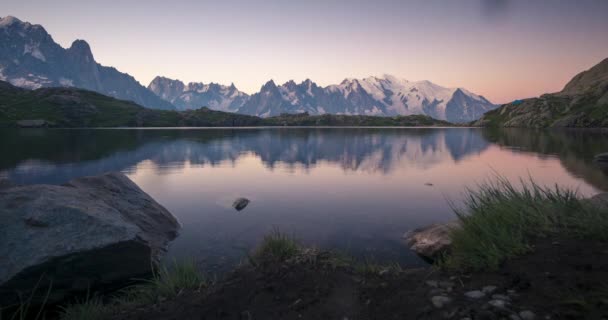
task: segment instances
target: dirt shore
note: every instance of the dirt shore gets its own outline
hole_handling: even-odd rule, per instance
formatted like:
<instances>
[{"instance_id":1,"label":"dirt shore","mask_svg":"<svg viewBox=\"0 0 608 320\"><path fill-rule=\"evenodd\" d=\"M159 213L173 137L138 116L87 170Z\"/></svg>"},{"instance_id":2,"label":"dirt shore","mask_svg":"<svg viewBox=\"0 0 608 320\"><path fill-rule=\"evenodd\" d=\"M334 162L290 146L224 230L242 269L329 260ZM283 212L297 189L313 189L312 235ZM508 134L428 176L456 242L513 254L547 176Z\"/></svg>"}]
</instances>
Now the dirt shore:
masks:
<instances>
[{"instance_id":1,"label":"dirt shore","mask_svg":"<svg viewBox=\"0 0 608 320\"><path fill-rule=\"evenodd\" d=\"M174 299L136 308L121 310L112 316L113 319L140 319L144 320L179 319L415 319L608 319L608 247L606 243L585 241L567 238L553 237L537 240L530 253L504 263L497 271L471 274L455 274L432 268L404 270L394 267L355 268L351 265L340 263L330 253L308 251L305 257L300 256L281 263L242 266L207 289L184 292Z\"/></svg>"}]
</instances>

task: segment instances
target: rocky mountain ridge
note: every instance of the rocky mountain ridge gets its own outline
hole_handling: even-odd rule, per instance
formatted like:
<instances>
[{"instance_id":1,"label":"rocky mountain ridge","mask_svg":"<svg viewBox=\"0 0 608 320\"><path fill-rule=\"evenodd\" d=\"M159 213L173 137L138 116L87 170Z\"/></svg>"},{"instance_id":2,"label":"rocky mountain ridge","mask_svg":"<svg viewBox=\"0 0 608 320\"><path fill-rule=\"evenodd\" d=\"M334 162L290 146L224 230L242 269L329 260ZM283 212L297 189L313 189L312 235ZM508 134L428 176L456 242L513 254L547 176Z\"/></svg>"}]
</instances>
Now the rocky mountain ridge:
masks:
<instances>
[{"instance_id":1,"label":"rocky mountain ridge","mask_svg":"<svg viewBox=\"0 0 608 320\"><path fill-rule=\"evenodd\" d=\"M24 22L12 16L0 18L0 80L6 81L16 86L29 89L36 89L44 87L73 87L95 91L107 95L120 99L133 101L138 104L151 108L160 109L174 109L171 103L159 98L138 82L135 78L112 67L103 66L95 61L89 44L83 40L76 40L69 48L65 49L55 42L42 26Z\"/></svg>"},{"instance_id":2,"label":"rocky mountain ridge","mask_svg":"<svg viewBox=\"0 0 608 320\"><path fill-rule=\"evenodd\" d=\"M555 93L542 95L541 97L521 100L517 100L487 113L472 124L479 126L508 127L608 127L608 57L589 70L581 72L568 82L562 91Z\"/></svg>"}]
</instances>

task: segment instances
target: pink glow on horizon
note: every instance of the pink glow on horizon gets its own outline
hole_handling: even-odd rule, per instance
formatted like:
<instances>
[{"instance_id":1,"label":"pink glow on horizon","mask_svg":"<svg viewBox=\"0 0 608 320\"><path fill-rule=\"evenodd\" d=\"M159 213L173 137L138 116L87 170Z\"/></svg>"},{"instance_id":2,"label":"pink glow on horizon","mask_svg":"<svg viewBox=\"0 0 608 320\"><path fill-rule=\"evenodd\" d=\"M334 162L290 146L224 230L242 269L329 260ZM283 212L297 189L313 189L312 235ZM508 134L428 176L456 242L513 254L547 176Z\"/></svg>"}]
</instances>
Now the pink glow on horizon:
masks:
<instances>
[{"instance_id":1,"label":"pink glow on horizon","mask_svg":"<svg viewBox=\"0 0 608 320\"><path fill-rule=\"evenodd\" d=\"M413 81L428 80L446 87L463 87L498 103L559 91L576 74L591 67L608 56L608 0L558 1L478 0L456 1L341 1L247 1L243 0L213 1L152 1L144 2L130 0L114 3L98 1L78 1L4 0L0 16L13 15L30 22L43 25L56 41L66 48L76 39L88 40L98 62L131 74L145 86L157 75L197 82L233 83L240 89L248 93L256 92L269 78L280 84L292 79L299 82L309 78L323 86L338 83L347 77L360 78L375 75L390 74Z\"/></svg>"}]
</instances>

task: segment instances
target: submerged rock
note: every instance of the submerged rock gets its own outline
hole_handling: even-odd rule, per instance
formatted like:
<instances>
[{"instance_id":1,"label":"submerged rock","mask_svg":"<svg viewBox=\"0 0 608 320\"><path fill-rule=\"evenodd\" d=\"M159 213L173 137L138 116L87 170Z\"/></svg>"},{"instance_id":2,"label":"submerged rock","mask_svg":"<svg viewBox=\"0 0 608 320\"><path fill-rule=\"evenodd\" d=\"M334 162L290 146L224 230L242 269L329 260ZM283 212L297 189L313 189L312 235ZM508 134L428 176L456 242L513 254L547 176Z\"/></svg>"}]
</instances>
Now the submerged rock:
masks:
<instances>
[{"instance_id":1,"label":"submerged rock","mask_svg":"<svg viewBox=\"0 0 608 320\"><path fill-rule=\"evenodd\" d=\"M17 121L17 125L22 128L40 128L49 126L52 124L47 121L43 119L35 119L31 120L23 120Z\"/></svg>"},{"instance_id":2,"label":"submerged rock","mask_svg":"<svg viewBox=\"0 0 608 320\"><path fill-rule=\"evenodd\" d=\"M452 230L456 228L460 228L460 221L452 221L444 224L435 224L414 230L405 234L404 237L411 250L424 258L431 260L435 259L448 250L452 242L450 235Z\"/></svg>"},{"instance_id":3,"label":"submerged rock","mask_svg":"<svg viewBox=\"0 0 608 320\"><path fill-rule=\"evenodd\" d=\"M169 241L176 237L179 225L175 217L125 176L118 173L111 173L98 176L75 179L64 185L34 185L0 188L0 277L0 301L9 303L17 301L17 293L29 295L32 288L37 288L36 295L43 295L49 287L53 287L46 303L51 304L62 300L68 296L96 288L114 285L150 274L152 266L157 263L164 252Z\"/></svg>"},{"instance_id":4,"label":"submerged rock","mask_svg":"<svg viewBox=\"0 0 608 320\"><path fill-rule=\"evenodd\" d=\"M599 163L603 163L604 165L608 165L608 151L607 153L603 153L599 154L594 157L594 160Z\"/></svg>"},{"instance_id":5,"label":"submerged rock","mask_svg":"<svg viewBox=\"0 0 608 320\"><path fill-rule=\"evenodd\" d=\"M251 201L245 198L239 198L235 200L233 204L233 208L234 208L238 211L240 211L244 209L250 202Z\"/></svg>"}]
</instances>

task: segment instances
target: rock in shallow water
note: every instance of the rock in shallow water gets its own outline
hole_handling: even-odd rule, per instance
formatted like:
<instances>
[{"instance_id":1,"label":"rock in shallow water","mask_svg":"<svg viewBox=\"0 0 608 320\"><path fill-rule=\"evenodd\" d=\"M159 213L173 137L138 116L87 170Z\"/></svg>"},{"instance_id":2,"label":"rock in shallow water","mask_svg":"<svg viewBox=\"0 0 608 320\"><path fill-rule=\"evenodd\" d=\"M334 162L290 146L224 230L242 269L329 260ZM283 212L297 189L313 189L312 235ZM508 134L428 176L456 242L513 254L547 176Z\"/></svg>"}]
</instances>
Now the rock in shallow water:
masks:
<instances>
[{"instance_id":1,"label":"rock in shallow water","mask_svg":"<svg viewBox=\"0 0 608 320\"><path fill-rule=\"evenodd\" d=\"M433 260L448 250L452 242L450 235L452 230L460 227L460 221L452 221L444 224L435 224L414 230L405 234L404 237L411 250L415 252L426 259Z\"/></svg>"},{"instance_id":2,"label":"rock in shallow water","mask_svg":"<svg viewBox=\"0 0 608 320\"><path fill-rule=\"evenodd\" d=\"M244 209L250 202L251 201L245 198L239 198L235 200L233 204L233 208L234 208L238 211L240 211Z\"/></svg>"},{"instance_id":3,"label":"rock in shallow water","mask_svg":"<svg viewBox=\"0 0 608 320\"><path fill-rule=\"evenodd\" d=\"M179 224L173 215L144 192L123 174L110 173L99 176L75 179L64 185L35 185L0 188L0 258L0 301L9 303L17 301L16 291L26 294L38 284L38 293L43 292L52 284L52 293L47 302L51 304L62 300L66 297L94 288L112 285L149 274L153 265L159 260L167 245L177 234Z\"/></svg>"},{"instance_id":4,"label":"rock in shallow water","mask_svg":"<svg viewBox=\"0 0 608 320\"><path fill-rule=\"evenodd\" d=\"M601 163L608 164L608 152L606 153L602 153L595 156L594 159L597 162Z\"/></svg>"}]
</instances>

